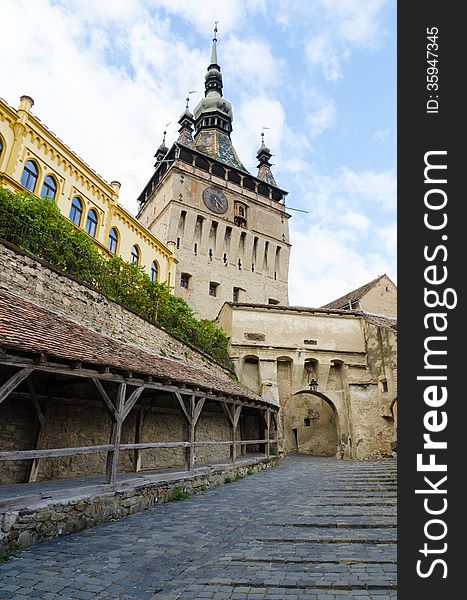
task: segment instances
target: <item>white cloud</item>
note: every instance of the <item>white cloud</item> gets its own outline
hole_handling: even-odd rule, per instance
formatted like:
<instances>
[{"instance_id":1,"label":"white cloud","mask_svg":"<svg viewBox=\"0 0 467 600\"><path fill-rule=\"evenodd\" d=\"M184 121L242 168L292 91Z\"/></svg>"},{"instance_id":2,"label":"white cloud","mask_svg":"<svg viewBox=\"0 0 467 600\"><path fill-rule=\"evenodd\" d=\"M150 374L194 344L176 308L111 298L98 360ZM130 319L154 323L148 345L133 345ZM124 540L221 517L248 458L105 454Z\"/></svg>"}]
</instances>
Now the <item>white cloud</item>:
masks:
<instances>
[{"instance_id":1,"label":"white cloud","mask_svg":"<svg viewBox=\"0 0 467 600\"><path fill-rule=\"evenodd\" d=\"M329 302L384 273L390 273L391 263L378 253L360 253L350 245L334 230L313 225L305 232L297 231L292 228L293 254L289 279L290 285L290 300L292 304L317 307Z\"/></svg>"},{"instance_id":2,"label":"white cloud","mask_svg":"<svg viewBox=\"0 0 467 600\"><path fill-rule=\"evenodd\" d=\"M335 125L336 119L336 106L334 101L332 98L323 96L315 92L306 93L306 101L309 113L306 119L307 132L310 137L314 138L320 135L326 130Z\"/></svg>"},{"instance_id":3,"label":"white cloud","mask_svg":"<svg viewBox=\"0 0 467 600\"><path fill-rule=\"evenodd\" d=\"M361 232L366 233L371 223L371 221L366 215L354 212L350 212L342 215L341 219L342 223L357 230Z\"/></svg>"},{"instance_id":4,"label":"white cloud","mask_svg":"<svg viewBox=\"0 0 467 600\"><path fill-rule=\"evenodd\" d=\"M159 0L152 2L152 6L160 6L165 8L167 12L178 15L194 26L199 32L204 35L213 30L214 20L219 20L219 31L224 35L233 31L242 25L248 14L252 14L265 11L265 0L221 0L203 0L203 2L195 2L192 0Z\"/></svg>"},{"instance_id":5,"label":"white cloud","mask_svg":"<svg viewBox=\"0 0 467 600\"><path fill-rule=\"evenodd\" d=\"M335 46L330 36L325 33L321 33L311 38L304 48L309 62L312 67L321 67L324 77L328 80L334 82L342 77L342 71L341 62L344 57Z\"/></svg>"},{"instance_id":6,"label":"white cloud","mask_svg":"<svg viewBox=\"0 0 467 600\"><path fill-rule=\"evenodd\" d=\"M297 34L297 16L302 24L306 24L308 34L304 42L305 53L312 69L318 69L328 81L335 82L343 76L343 65L350 57L355 48L378 48L386 34L381 25L381 17L384 7L388 4L388 0L324 0L316 0L312 3L307 0L283 0L272 5L275 21L282 27L290 30L290 37L295 38ZM295 19L289 19L290 12L295 15Z\"/></svg>"},{"instance_id":7,"label":"white cloud","mask_svg":"<svg viewBox=\"0 0 467 600\"><path fill-rule=\"evenodd\" d=\"M231 36L224 42L220 43L220 59L222 59L222 67L225 72L231 74L230 82L238 86L245 86L249 91L254 90L255 95L264 88L279 85L282 79L282 70L284 66L284 60L273 55L269 46L265 43L255 39L241 40L235 36Z\"/></svg>"},{"instance_id":8,"label":"white cloud","mask_svg":"<svg viewBox=\"0 0 467 600\"><path fill-rule=\"evenodd\" d=\"M367 200L377 202L384 210L394 210L396 203L396 178L394 170L383 172L365 171L358 173L347 168L342 169L342 180L347 189L352 190L352 195Z\"/></svg>"}]
</instances>

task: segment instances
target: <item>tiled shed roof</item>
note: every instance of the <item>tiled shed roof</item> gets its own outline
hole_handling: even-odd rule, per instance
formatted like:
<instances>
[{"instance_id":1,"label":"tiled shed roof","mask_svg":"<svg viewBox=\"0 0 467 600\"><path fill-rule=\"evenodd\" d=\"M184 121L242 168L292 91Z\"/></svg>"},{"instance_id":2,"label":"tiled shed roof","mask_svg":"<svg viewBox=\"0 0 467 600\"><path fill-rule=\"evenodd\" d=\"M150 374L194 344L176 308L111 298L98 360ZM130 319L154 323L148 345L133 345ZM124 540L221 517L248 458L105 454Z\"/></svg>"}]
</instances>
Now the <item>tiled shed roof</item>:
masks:
<instances>
[{"instance_id":1,"label":"tiled shed roof","mask_svg":"<svg viewBox=\"0 0 467 600\"><path fill-rule=\"evenodd\" d=\"M387 275L382 275L360 287L337 299L323 306L322 308L339 309L349 305L350 302L355 302L360 299L379 281Z\"/></svg>"},{"instance_id":2,"label":"tiled shed roof","mask_svg":"<svg viewBox=\"0 0 467 600\"><path fill-rule=\"evenodd\" d=\"M108 336L96 332L6 291L0 289L0 347L10 350L36 354L44 354L50 359L73 361L99 366L105 366L144 375L150 375L157 379L168 379L174 382L190 385L252 400L261 400L255 393L232 382L226 375L224 379L217 375L183 362L158 356L133 345L125 344Z\"/></svg>"}]
</instances>

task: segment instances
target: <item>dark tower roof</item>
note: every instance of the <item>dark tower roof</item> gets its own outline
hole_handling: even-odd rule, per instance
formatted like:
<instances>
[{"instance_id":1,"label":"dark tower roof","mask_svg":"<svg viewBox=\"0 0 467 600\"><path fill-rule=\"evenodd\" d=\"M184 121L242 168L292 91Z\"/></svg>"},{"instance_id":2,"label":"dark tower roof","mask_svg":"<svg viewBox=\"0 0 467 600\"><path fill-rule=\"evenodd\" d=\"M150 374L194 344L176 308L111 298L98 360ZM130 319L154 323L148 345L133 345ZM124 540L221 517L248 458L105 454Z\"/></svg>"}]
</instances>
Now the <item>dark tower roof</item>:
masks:
<instances>
[{"instance_id":1,"label":"dark tower roof","mask_svg":"<svg viewBox=\"0 0 467 600\"><path fill-rule=\"evenodd\" d=\"M223 97L223 84L221 72L221 68L218 63L217 52L217 24L215 25L212 43L210 63L205 76L205 94L194 110L194 118L195 132L194 141L196 149L225 163L247 172L233 147L230 137L232 129L233 113L231 103Z\"/></svg>"},{"instance_id":2,"label":"dark tower roof","mask_svg":"<svg viewBox=\"0 0 467 600\"><path fill-rule=\"evenodd\" d=\"M167 153L169 149L167 147L165 143L166 135L166 131L164 131L163 134L163 139L154 156L156 158L156 162L155 167L162 160L163 160Z\"/></svg>"},{"instance_id":3,"label":"dark tower roof","mask_svg":"<svg viewBox=\"0 0 467 600\"><path fill-rule=\"evenodd\" d=\"M257 152L257 160L259 161L258 168L258 173L257 177L263 181L264 181L277 187L277 183L271 170L271 163L269 162L272 155L269 148L265 145L264 140L264 131L260 134L262 139L260 147Z\"/></svg>"}]
</instances>

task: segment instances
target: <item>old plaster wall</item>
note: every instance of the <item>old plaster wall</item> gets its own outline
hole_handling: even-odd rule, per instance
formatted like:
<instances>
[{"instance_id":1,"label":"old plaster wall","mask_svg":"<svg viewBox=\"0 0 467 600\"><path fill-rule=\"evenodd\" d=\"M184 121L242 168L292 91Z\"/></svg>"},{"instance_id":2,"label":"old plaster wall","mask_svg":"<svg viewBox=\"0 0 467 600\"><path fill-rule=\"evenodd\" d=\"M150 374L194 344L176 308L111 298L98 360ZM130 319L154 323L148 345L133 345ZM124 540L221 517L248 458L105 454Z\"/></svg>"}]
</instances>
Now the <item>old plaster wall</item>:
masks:
<instances>
[{"instance_id":1,"label":"old plaster wall","mask_svg":"<svg viewBox=\"0 0 467 600\"><path fill-rule=\"evenodd\" d=\"M298 394L289 399L287 409L284 413L285 446L288 452L297 451L301 453L311 454L318 456L335 456L337 452L338 438L336 414L329 404L321 398L310 394Z\"/></svg>"},{"instance_id":2,"label":"old plaster wall","mask_svg":"<svg viewBox=\"0 0 467 600\"><path fill-rule=\"evenodd\" d=\"M368 458L392 455L393 422L390 404L395 396L396 334L392 329L367 321L361 314L344 311L329 312L310 309L286 309L228 305L222 309L219 319L222 326L231 331L230 352L239 378L247 385L251 385L251 360L256 357L262 394L280 401L281 413L279 432L283 450L288 451L296 446L293 429L297 429L300 451L316 454L330 453L333 446L337 455L352 458ZM294 395L308 390L311 377L317 380L319 393L326 397L323 401L309 394ZM304 419L314 412L319 416L308 426L304 426Z\"/></svg>"},{"instance_id":3,"label":"old plaster wall","mask_svg":"<svg viewBox=\"0 0 467 600\"><path fill-rule=\"evenodd\" d=\"M393 282L386 276L384 276L361 298L361 309L367 312L385 315L393 317L397 317L397 289Z\"/></svg>"}]
</instances>

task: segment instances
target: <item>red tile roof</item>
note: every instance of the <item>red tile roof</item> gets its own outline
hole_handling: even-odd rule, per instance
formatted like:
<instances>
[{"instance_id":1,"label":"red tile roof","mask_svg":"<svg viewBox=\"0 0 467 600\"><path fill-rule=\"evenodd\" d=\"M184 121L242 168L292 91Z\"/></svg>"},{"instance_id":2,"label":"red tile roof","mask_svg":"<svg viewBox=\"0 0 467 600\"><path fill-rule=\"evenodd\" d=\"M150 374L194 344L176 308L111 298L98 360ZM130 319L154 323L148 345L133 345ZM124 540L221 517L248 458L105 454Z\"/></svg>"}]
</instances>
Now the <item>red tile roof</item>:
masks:
<instances>
[{"instance_id":1,"label":"red tile roof","mask_svg":"<svg viewBox=\"0 0 467 600\"><path fill-rule=\"evenodd\" d=\"M157 379L168 379L172 381L215 391L252 400L261 399L255 393L234 383L226 376L222 377L180 361L165 358L151 353L136 346L125 344L108 336L103 335L10 293L0 289L0 347L24 353L44 354L50 359L73 361L127 371L137 374L150 375Z\"/></svg>"},{"instance_id":2,"label":"red tile roof","mask_svg":"<svg viewBox=\"0 0 467 600\"><path fill-rule=\"evenodd\" d=\"M349 302L355 302L359 300L378 282L387 275L383 274L375 279L360 287L337 299L323 306L322 308L337 309L341 309L344 307L349 306Z\"/></svg>"}]
</instances>

